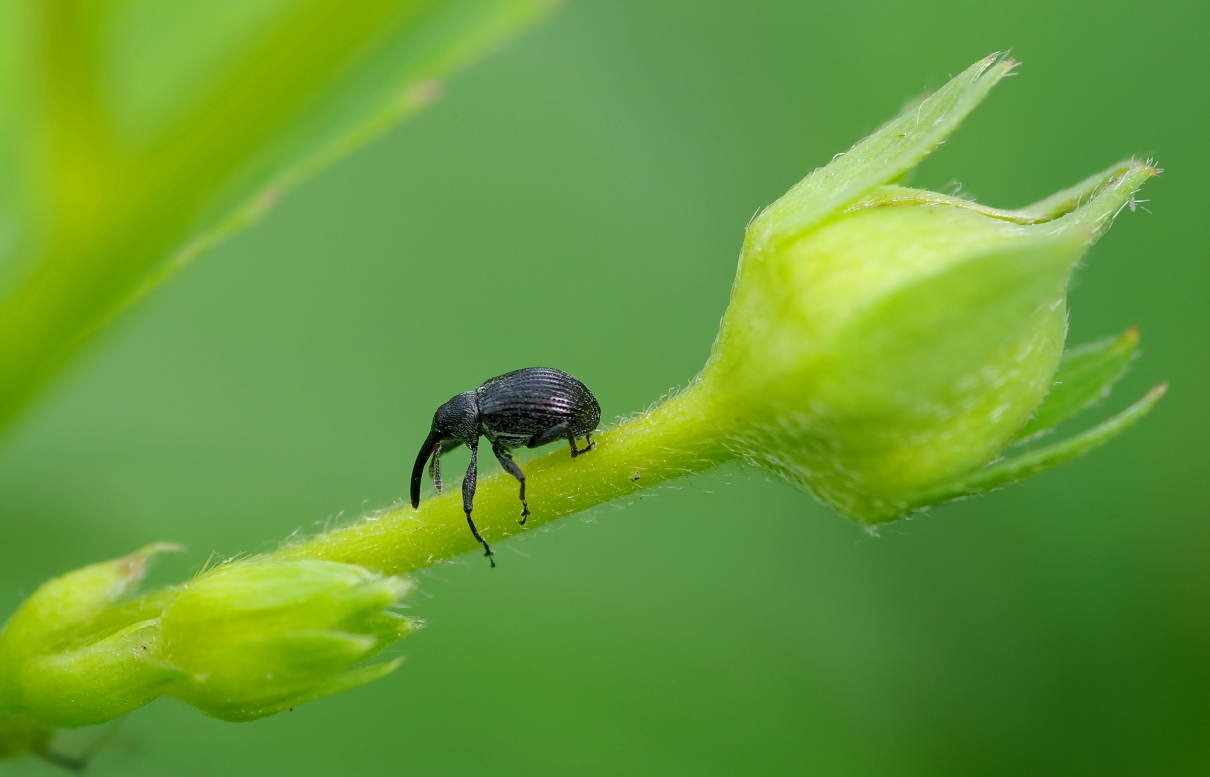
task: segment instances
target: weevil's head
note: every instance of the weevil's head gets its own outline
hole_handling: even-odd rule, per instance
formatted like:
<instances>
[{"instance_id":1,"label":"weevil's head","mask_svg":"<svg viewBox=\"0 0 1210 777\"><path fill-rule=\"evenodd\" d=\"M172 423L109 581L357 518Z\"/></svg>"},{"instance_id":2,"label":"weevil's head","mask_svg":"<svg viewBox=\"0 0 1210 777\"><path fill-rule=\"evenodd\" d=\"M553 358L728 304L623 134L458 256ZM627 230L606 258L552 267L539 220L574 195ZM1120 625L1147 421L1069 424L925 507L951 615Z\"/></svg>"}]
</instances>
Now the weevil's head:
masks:
<instances>
[{"instance_id":1,"label":"weevil's head","mask_svg":"<svg viewBox=\"0 0 1210 777\"><path fill-rule=\"evenodd\" d=\"M443 439L455 439L465 444L471 444L479 435L479 411L476 393L471 391L456 395L438 408L434 415L431 430Z\"/></svg>"},{"instance_id":2,"label":"weevil's head","mask_svg":"<svg viewBox=\"0 0 1210 777\"><path fill-rule=\"evenodd\" d=\"M430 433L423 444L414 465L411 481L410 495L413 508L419 507L421 482L425 466L439 449L443 441L452 440L472 446L479 436L479 415L477 395L473 391L458 394L439 407L433 417Z\"/></svg>"}]
</instances>

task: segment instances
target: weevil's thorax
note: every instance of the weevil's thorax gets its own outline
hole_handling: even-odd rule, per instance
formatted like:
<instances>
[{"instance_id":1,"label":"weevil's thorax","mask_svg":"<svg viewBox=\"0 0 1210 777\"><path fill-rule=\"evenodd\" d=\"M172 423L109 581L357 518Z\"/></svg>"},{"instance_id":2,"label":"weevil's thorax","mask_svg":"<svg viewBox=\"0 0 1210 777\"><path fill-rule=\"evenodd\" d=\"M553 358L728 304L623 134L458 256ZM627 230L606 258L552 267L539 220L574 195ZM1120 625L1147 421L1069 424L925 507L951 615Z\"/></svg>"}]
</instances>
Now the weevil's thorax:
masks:
<instances>
[{"instance_id":1,"label":"weevil's thorax","mask_svg":"<svg viewBox=\"0 0 1210 777\"><path fill-rule=\"evenodd\" d=\"M439 407L434 415L432 429L439 432L447 439L452 438L470 446L479 437L480 431L478 400L474 391L458 394Z\"/></svg>"}]
</instances>

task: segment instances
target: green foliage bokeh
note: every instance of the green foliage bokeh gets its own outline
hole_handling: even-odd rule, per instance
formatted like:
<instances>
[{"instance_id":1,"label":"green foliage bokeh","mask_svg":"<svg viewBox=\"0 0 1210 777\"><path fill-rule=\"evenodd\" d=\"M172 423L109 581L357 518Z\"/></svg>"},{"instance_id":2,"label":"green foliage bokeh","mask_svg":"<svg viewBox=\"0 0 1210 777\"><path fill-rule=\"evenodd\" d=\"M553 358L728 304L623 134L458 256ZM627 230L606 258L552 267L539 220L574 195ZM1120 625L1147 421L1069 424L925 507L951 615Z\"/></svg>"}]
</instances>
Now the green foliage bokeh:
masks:
<instances>
[{"instance_id":1,"label":"green foliage bokeh","mask_svg":"<svg viewBox=\"0 0 1210 777\"><path fill-rule=\"evenodd\" d=\"M639 409L701 368L725 305L744 226L757 209L975 57L1009 45L1025 64L920 171L914 183L970 193L992 206L1024 205L1130 154L1155 154L1166 174L1147 188L1149 213L1128 214L1091 253L1070 297L1072 345L1141 326L1143 357L1101 410L1108 414L1163 378L1174 388L1156 414L1118 443L1030 483L868 534L787 487L735 469L690 479L501 546L495 571L477 556L421 574L411 612L430 626L398 645L407 662L390 678L265 721L233 727L166 700L132 715L96 761L93 773L704 774L1187 774L1210 768L1210 529L1206 514L1207 261L1197 180L1207 168L1207 100L1199 78L1207 12L1175 5L1143 11L1128 2L1002 6L881 4L841 10L786 3L571 2L544 25L452 82L442 103L299 188L259 225L221 246L121 316L16 424L0 451L0 611L7 613L44 578L160 539L185 543L192 553L162 565L165 576L198 567L210 552L243 552L401 498L408 469L436 404L496 373L535 363L565 368L594 387L607 419ZM82 747L96 732L77 732L62 744Z\"/></svg>"}]
</instances>

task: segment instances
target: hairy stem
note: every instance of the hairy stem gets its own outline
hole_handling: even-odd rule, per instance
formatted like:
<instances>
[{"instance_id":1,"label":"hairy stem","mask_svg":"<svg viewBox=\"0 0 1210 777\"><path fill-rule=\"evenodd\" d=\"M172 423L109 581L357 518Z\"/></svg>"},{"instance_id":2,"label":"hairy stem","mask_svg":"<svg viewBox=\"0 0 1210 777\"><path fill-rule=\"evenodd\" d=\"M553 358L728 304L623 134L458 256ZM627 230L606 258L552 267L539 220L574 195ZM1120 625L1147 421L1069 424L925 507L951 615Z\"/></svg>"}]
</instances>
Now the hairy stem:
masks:
<instances>
[{"instance_id":1,"label":"hairy stem","mask_svg":"<svg viewBox=\"0 0 1210 777\"><path fill-rule=\"evenodd\" d=\"M517 481L502 470L479 480L473 514L480 533L491 544L563 517L675 478L713 468L735 457L724 447L710 419L719 417L709 411L710 397L702 384L695 384L651 410L594 435L595 450L572 459L565 446L524 463L531 515L523 527L518 523L521 509ZM351 563L386 574L402 574L473 550L479 547L467 527L460 488L448 488L444 493L423 499L417 510L406 504L377 512L350 525L281 549L270 555L282 559L318 559Z\"/></svg>"}]
</instances>

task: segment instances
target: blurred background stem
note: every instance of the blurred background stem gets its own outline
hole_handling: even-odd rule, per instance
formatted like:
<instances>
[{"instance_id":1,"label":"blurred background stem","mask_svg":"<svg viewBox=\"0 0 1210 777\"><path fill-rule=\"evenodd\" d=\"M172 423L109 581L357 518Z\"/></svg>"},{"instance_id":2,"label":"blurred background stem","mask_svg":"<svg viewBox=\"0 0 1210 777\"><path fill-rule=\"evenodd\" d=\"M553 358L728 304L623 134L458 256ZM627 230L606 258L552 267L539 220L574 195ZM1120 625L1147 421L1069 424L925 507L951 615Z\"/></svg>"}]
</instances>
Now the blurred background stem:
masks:
<instances>
[{"instance_id":1,"label":"blurred background stem","mask_svg":"<svg viewBox=\"0 0 1210 777\"><path fill-rule=\"evenodd\" d=\"M278 5L270 25L254 17L265 9L248 6L248 27L210 42L223 66L213 68L193 92L178 87L159 98L165 113L142 132L119 96L145 87L162 63L135 61L133 71L114 77L113 50L133 12L151 13L153 29L140 31L152 40L166 32L156 9L124 3L51 0L43 3L15 2L0 21L18 26L28 36L29 60L15 64L7 90L0 88L0 106L15 140L2 150L9 155L10 177L0 185L0 216L9 197L20 203L17 250L0 261L0 429L9 423L90 335L139 294L227 234L250 223L303 178L433 102L440 95L439 80L536 21L554 4L548 0L372 0L351 6L334 0L299 0ZM231 52L226 36L244 44Z\"/></svg>"}]
</instances>

